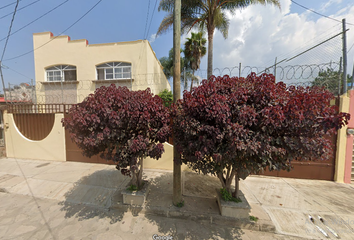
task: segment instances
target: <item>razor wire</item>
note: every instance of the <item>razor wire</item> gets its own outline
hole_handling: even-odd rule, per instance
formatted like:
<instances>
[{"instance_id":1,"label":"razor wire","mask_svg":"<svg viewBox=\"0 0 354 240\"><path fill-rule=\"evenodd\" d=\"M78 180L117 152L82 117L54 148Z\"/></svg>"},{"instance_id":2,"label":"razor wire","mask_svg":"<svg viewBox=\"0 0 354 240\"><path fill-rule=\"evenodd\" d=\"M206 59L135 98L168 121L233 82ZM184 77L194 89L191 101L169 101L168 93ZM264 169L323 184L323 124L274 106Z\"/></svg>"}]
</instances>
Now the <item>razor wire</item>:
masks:
<instances>
[{"instance_id":1,"label":"razor wire","mask_svg":"<svg viewBox=\"0 0 354 240\"><path fill-rule=\"evenodd\" d=\"M150 88L153 94L157 94L165 89L171 89L171 88L164 74L165 73L153 73L149 74L133 74L131 79L101 80L88 80L66 81L51 82L47 81L43 82L37 81L35 85L31 85L27 83L22 83L19 85L9 84L9 87L4 90L9 103L25 103L48 104L75 104L83 101L86 97L95 92L95 90L101 87L107 87L113 84L117 86L126 87L130 90L145 90L146 88Z\"/></svg>"},{"instance_id":2,"label":"razor wire","mask_svg":"<svg viewBox=\"0 0 354 240\"><path fill-rule=\"evenodd\" d=\"M131 90L144 90L149 87L152 93L157 94L165 89L170 89L170 86L164 74L145 74L133 75L132 79L112 80L84 80L60 82L36 82L35 86L27 83L22 83L18 85L9 84L9 88L5 89L5 93L8 100L13 103L59 104L75 104L83 101L86 97L95 92L95 90L101 87L107 87L113 84L117 86L126 87ZM329 63L302 65L273 66L271 67L256 67L239 65L231 68L227 67L214 69L213 74L217 77L227 75L231 77L246 77L253 72L259 75L264 73L273 74L277 82L283 82L288 85L301 86L322 86L328 89L335 94L338 93L340 81L341 67L339 62L330 62ZM207 72L199 70L194 73L199 80L206 79Z\"/></svg>"}]
</instances>

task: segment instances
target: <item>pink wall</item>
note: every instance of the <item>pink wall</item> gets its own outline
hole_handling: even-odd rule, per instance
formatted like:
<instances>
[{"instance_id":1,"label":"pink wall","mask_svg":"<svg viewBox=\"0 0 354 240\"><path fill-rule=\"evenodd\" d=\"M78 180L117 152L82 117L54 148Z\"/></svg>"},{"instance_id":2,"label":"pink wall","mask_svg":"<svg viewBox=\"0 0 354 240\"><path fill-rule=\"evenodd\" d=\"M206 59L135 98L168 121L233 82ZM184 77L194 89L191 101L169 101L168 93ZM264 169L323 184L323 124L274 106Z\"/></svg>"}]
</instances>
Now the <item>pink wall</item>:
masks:
<instances>
[{"instance_id":1,"label":"pink wall","mask_svg":"<svg viewBox=\"0 0 354 240\"><path fill-rule=\"evenodd\" d=\"M346 155L345 164L344 182L346 183L350 183L351 181L351 170L352 166L353 146L353 135L347 135ZM350 90L349 93L350 100L349 113L351 114L351 118L347 127L350 128L354 129L354 90Z\"/></svg>"}]
</instances>

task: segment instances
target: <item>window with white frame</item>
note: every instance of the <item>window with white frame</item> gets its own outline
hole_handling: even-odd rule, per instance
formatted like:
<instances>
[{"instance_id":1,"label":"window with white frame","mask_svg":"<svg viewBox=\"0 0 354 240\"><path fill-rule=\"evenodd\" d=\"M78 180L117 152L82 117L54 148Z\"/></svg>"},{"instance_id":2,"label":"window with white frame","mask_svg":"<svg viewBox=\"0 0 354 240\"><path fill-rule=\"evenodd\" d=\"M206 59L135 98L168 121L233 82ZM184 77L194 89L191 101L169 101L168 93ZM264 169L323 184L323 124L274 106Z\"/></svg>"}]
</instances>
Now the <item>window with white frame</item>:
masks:
<instances>
[{"instance_id":1,"label":"window with white frame","mask_svg":"<svg viewBox=\"0 0 354 240\"><path fill-rule=\"evenodd\" d=\"M97 80L105 80L124 79L130 79L131 77L131 65L130 63L120 62L108 62L110 63L106 63L99 65L96 67L97 71Z\"/></svg>"},{"instance_id":2,"label":"window with white frame","mask_svg":"<svg viewBox=\"0 0 354 240\"><path fill-rule=\"evenodd\" d=\"M66 65L58 65L46 69L46 75L47 81L51 82L64 81L76 81L77 79L76 66Z\"/></svg>"}]
</instances>

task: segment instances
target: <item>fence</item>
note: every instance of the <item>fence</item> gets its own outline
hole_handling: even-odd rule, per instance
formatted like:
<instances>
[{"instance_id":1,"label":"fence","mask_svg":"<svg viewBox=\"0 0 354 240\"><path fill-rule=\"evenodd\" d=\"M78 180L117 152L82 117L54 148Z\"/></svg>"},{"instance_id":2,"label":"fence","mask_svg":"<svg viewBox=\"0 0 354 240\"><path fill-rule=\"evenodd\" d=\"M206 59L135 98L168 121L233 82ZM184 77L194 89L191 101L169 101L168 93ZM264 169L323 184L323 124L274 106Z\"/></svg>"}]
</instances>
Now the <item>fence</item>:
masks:
<instances>
[{"instance_id":1,"label":"fence","mask_svg":"<svg viewBox=\"0 0 354 240\"><path fill-rule=\"evenodd\" d=\"M241 77L245 77L253 71L257 74L266 73L271 73L276 77L276 81L282 81L288 85L305 86L324 86L336 95L342 93L346 86L345 80L353 81L348 77L343 75L346 73L346 47L342 38L348 30L342 24L338 24L330 29L323 32L323 37L314 39L302 47L280 55L275 58L275 61L265 62L263 67L258 66L254 67L241 64L231 67L215 68L213 72L214 76L221 76L225 75ZM117 86L125 86L132 90L141 90L149 87L155 95L168 87L164 73L156 73L146 74L132 75L132 79L122 80L84 80L60 82L36 82L36 85L32 84L9 85L8 91L5 90L5 94L9 102L18 103L28 102L40 104L54 104L58 103L67 104L74 104L82 101L90 94L94 92L97 88L114 84ZM197 70L195 73L196 78L200 80L207 78L207 70ZM184 82L183 76L181 89L189 90L189 85Z\"/></svg>"},{"instance_id":2,"label":"fence","mask_svg":"<svg viewBox=\"0 0 354 240\"><path fill-rule=\"evenodd\" d=\"M104 80L82 80L76 81L54 82L36 82L36 84L30 83L22 83L19 85L9 84L9 87L5 89L5 93L7 102L16 103L22 103L29 104L27 103L46 104L75 104L84 100L89 94L93 93L98 88L105 86L107 87L112 84L119 86L124 86L132 90L143 90L149 87L154 94L157 94L163 90L171 88L170 87L163 72L158 74L147 74L133 75L132 79Z\"/></svg>"},{"instance_id":3,"label":"fence","mask_svg":"<svg viewBox=\"0 0 354 240\"><path fill-rule=\"evenodd\" d=\"M69 109L74 105L70 104L27 104L24 103L20 104L9 104L7 105L7 109L8 113L17 114L26 114L45 113L52 113L50 114L57 113L67 113Z\"/></svg>"}]
</instances>

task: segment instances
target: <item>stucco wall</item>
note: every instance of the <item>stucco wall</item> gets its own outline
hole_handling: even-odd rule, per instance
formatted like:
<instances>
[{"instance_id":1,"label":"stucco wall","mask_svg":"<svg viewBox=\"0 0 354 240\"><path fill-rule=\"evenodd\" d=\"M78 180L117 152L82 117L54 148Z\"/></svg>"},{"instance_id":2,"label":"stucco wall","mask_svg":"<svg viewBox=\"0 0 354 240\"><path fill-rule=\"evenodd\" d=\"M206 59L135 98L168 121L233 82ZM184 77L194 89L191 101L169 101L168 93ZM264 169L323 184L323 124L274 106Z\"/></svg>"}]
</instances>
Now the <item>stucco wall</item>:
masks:
<instances>
[{"instance_id":1,"label":"stucco wall","mask_svg":"<svg viewBox=\"0 0 354 240\"><path fill-rule=\"evenodd\" d=\"M148 157L149 158L144 159L144 169L152 169L173 170L173 145L172 145L168 143L164 143L164 149L165 151L162 156L159 160L152 159ZM182 170L184 170L188 169L187 165L183 164L182 166Z\"/></svg>"},{"instance_id":2,"label":"stucco wall","mask_svg":"<svg viewBox=\"0 0 354 240\"><path fill-rule=\"evenodd\" d=\"M347 125L339 130L338 131L337 140L336 159L335 172L334 177L334 181L342 183L344 183L345 170L346 156L347 134L346 133L347 129ZM340 98L339 108L339 112L344 112L349 113L349 108L350 100L347 94L343 94Z\"/></svg>"},{"instance_id":3,"label":"stucco wall","mask_svg":"<svg viewBox=\"0 0 354 240\"><path fill-rule=\"evenodd\" d=\"M45 68L57 65L74 65L77 69L77 79L79 83L74 85L78 89L77 97L78 101L82 101L83 97L94 92L96 85L93 81L97 79L96 72L96 65L108 62L129 62L132 66L133 90L141 90L149 87L153 89L153 93L158 94L160 90L171 88L166 78L163 74L162 68L151 47L147 40L140 40L128 42L97 44L88 44L88 41L84 39L80 40L70 40L70 36L61 36L53 37L52 33L48 32L36 33L33 35L34 49L38 49L34 53L36 82L39 87L41 82L45 82L46 78L45 73ZM160 84L159 86L148 84L145 80L158 77ZM44 90L44 86L37 88L37 96L43 95ZM51 41L42 47L39 47L48 42Z\"/></svg>"},{"instance_id":4,"label":"stucco wall","mask_svg":"<svg viewBox=\"0 0 354 240\"><path fill-rule=\"evenodd\" d=\"M60 161L66 161L64 128L62 127L61 120L64 116L63 114L55 114L55 119L53 129L47 137L40 141L36 141L30 140L24 137L17 128L13 118L13 114L4 114L5 130L5 135L6 151L7 157L27 159L53 160Z\"/></svg>"},{"instance_id":5,"label":"stucco wall","mask_svg":"<svg viewBox=\"0 0 354 240\"><path fill-rule=\"evenodd\" d=\"M351 183L352 166L353 154L353 135L347 133L346 138L346 150L345 163L344 178L344 182L347 183ZM349 113L351 114L351 118L347 126L348 129L354 129L354 90L350 90L348 91L349 101Z\"/></svg>"}]
</instances>

